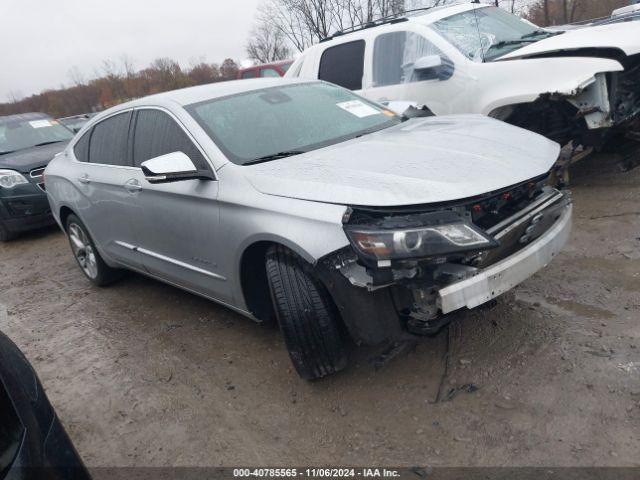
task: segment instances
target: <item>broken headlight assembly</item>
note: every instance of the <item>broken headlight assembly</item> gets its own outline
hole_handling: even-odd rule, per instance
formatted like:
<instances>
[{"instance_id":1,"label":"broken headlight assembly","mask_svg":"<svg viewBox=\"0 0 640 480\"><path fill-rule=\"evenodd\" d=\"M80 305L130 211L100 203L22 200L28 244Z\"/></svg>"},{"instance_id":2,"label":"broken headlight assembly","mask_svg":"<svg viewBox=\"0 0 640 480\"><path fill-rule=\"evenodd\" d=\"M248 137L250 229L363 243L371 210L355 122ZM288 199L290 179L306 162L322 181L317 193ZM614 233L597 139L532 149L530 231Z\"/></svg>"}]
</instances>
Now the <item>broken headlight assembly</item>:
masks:
<instances>
[{"instance_id":1,"label":"broken headlight assembly","mask_svg":"<svg viewBox=\"0 0 640 480\"><path fill-rule=\"evenodd\" d=\"M483 251L499 246L498 242L463 217L451 212L438 212L429 214L410 216L410 222L405 221L407 216L381 222L376 225L345 225L345 232L359 256L365 263L379 267L391 266L392 261L417 260L432 257L445 257L452 254Z\"/></svg>"}]
</instances>

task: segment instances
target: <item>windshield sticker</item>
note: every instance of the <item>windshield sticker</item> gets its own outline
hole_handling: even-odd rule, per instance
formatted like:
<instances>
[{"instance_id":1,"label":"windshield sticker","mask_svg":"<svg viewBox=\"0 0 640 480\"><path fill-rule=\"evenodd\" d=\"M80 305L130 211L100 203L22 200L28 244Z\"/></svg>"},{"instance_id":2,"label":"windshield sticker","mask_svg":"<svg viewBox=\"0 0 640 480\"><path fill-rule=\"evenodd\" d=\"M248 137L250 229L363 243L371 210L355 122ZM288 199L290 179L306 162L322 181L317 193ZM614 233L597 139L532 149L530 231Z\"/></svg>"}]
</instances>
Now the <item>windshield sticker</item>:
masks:
<instances>
[{"instance_id":1,"label":"windshield sticker","mask_svg":"<svg viewBox=\"0 0 640 480\"><path fill-rule=\"evenodd\" d=\"M52 126L52 123L48 120L37 120L35 121L30 121L29 124L30 124L32 128L36 129L41 128L48 127Z\"/></svg>"},{"instance_id":2,"label":"windshield sticker","mask_svg":"<svg viewBox=\"0 0 640 480\"><path fill-rule=\"evenodd\" d=\"M358 100L350 101L335 104L340 108L346 111L359 118L364 118L369 116L381 114L382 112Z\"/></svg>"}]
</instances>

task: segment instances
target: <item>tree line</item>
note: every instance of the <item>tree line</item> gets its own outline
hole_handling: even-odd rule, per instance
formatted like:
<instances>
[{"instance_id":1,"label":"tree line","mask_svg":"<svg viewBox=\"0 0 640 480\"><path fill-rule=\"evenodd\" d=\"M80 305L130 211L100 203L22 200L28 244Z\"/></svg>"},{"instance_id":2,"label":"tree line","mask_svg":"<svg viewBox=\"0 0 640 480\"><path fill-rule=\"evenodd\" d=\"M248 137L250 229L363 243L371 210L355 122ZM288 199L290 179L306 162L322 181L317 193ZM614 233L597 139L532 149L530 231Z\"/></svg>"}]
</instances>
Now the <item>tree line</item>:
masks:
<instances>
[{"instance_id":1,"label":"tree line","mask_svg":"<svg viewBox=\"0 0 640 480\"><path fill-rule=\"evenodd\" d=\"M219 65L200 62L183 69L176 61L166 58L159 58L143 69L136 71L128 58L123 57L120 62L104 61L96 78L86 81L75 67L69 72L73 83L71 87L47 91L7 103L0 104L0 115L6 115L34 111L47 113L55 118L103 110L110 107L129 100L160 92L187 87L235 79L238 71L238 64L229 57Z\"/></svg>"}]
</instances>

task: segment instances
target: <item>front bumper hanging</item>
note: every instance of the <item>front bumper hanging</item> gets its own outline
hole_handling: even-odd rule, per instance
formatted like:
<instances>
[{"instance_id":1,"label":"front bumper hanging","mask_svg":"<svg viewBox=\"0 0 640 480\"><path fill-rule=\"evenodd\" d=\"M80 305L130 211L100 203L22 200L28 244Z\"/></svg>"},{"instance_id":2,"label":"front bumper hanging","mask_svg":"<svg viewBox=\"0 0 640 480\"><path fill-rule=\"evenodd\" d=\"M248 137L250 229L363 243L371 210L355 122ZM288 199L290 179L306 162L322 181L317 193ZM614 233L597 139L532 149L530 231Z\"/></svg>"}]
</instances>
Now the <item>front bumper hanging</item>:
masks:
<instances>
[{"instance_id":1,"label":"front bumper hanging","mask_svg":"<svg viewBox=\"0 0 640 480\"><path fill-rule=\"evenodd\" d=\"M572 205L568 204L554 225L544 234L534 242L510 256L464 280L449 285L438 291L437 303L440 311L446 314L465 307L471 309L486 303L513 288L549 264L552 259L559 253L567 242L571 233Z\"/></svg>"}]
</instances>

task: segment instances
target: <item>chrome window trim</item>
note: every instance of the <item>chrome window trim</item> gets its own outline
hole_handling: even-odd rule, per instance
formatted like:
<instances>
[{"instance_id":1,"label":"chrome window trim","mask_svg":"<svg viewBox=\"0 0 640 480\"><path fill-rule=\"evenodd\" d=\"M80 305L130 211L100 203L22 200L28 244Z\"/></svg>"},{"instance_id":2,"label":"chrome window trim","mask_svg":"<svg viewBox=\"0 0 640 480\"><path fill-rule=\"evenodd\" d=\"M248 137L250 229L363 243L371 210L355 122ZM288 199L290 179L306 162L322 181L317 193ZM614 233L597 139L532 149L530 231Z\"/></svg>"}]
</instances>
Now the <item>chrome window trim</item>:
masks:
<instances>
[{"instance_id":1,"label":"chrome window trim","mask_svg":"<svg viewBox=\"0 0 640 480\"><path fill-rule=\"evenodd\" d=\"M146 109L158 110L168 114L177 124L187 136L203 156L208 165L211 172L214 177L214 181L218 180L215 168L212 161L201 146L180 120L171 111L164 107L152 105L140 105L142 106L131 107L114 112L90 125L85 132L71 143L68 147L72 153L72 161L78 164L89 165L93 165L101 167L105 167L128 170L141 171L141 167L113 165L89 162L82 162L77 159L74 152L75 145L96 126L104 121L122 113L133 112ZM135 128L134 130L134 139L135 137Z\"/></svg>"}]
</instances>

